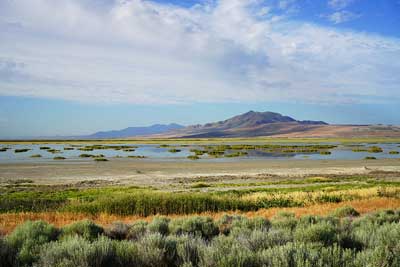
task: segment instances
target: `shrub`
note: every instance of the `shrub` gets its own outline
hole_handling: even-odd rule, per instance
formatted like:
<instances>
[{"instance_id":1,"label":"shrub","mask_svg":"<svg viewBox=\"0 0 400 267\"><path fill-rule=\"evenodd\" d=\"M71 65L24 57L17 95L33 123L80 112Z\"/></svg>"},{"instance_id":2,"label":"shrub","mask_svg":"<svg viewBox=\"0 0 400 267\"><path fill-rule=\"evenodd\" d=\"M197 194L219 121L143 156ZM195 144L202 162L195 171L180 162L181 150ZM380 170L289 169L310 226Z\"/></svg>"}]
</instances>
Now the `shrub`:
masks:
<instances>
[{"instance_id":1,"label":"shrub","mask_svg":"<svg viewBox=\"0 0 400 267\"><path fill-rule=\"evenodd\" d=\"M173 234L180 235L184 234L198 236L202 237L206 239L210 239L218 234L219 232L218 228L211 218L205 217L196 216L194 217L184 218L172 220L169 225L169 232Z\"/></svg>"},{"instance_id":2,"label":"shrub","mask_svg":"<svg viewBox=\"0 0 400 267\"><path fill-rule=\"evenodd\" d=\"M40 267L47 267L100 267L117 266L117 260L115 256L115 249L112 241L106 238L102 237L92 243L82 237L74 236L75 237L70 237L64 240L50 243L42 248L40 256ZM121 259L122 257L120 252Z\"/></svg>"},{"instance_id":3,"label":"shrub","mask_svg":"<svg viewBox=\"0 0 400 267\"><path fill-rule=\"evenodd\" d=\"M336 230L330 223L324 222L319 222L319 223L308 225L310 226L305 226L297 227L297 228L294 234L295 240L306 243L309 242L319 242L324 244L325 245L332 245L336 240Z\"/></svg>"},{"instance_id":4,"label":"shrub","mask_svg":"<svg viewBox=\"0 0 400 267\"><path fill-rule=\"evenodd\" d=\"M129 226L121 222L114 222L109 228L105 230L105 233L109 238L114 239L120 240L125 239L127 238L129 230Z\"/></svg>"},{"instance_id":5,"label":"shrub","mask_svg":"<svg viewBox=\"0 0 400 267\"><path fill-rule=\"evenodd\" d=\"M276 228L286 228L290 230L292 230L296 227L297 223L297 221L294 213L286 212L280 212L275 216L273 217L271 222L273 227Z\"/></svg>"},{"instance_id":6,"label":"shrub","mask_svg":"<svg viewBox=\"0 0 400 267\"><path fill-rule=\"evenodd\" d=\"M6 239L9 246L17 252L17 258L18 262L22 265L32 265L38 258L40 246L46 243L57 239L59 232L54 226L47 223L43 221L28 221L23 224L19 225Z\"/></svg>"},{"instance_id":7,"label":"shrub","mask_svg":"<svg viewBox=\"0 0 400 267\"><path fill-rule=\"evenodd\" d=\"M138 241L137 245L138 249L138 253L141 264L138 266L149 267L159 267L174 266L174 262L177 260L176 245L176 241L172 239L167 238L159 233L150 233Z\"/></svg>"},{"instance_id":8,"label":"shrub","mask_svg":"<svg viewBox=\"0 0 400 267\"><path fill-rule=\"evenodd\" d=\"M363 159L367 160L376 160L376 157L368 156Z\"/></svg>"},{"instance_id":9,"label":"shrub","mask_svg":"<svg viewBox=\"0 0 400 267\"><path fill-rule=\"evenodd\" d=\"M72 236L76 235L88 240L95 240L100 235L104 232L103 228L88 220L84 220L66 226L62 228L62 237L64 238L68 236Z\"/></svg>"},{"instance_id":10,"label":"shrub","mask_svg":"<svg viewBox=\"0 0 400 267\"><path fill-rule=\"evenodd\" d=\"M341 218L346 217L356 217L360 215L359 212L352 207L348 206L342 206L344 207L337 208L332 214L333 216Z\"/></svg>"},{"instance_id":11,"label":"shrub","mask_svg":"<svg viewBox=\"0 0 400 267\"><path fill-rule=\"evenodd\" d=\"M16 250L11 247L10 245L4 238L0 237L0 266L5 267L12 267L17 266L16 254Z\"/></svg>"},{"instance_id":12,"label":"shrub","mask_svg":"<svg viewBox=\"0 0 400 267\"><path fill-rule=\"evenodd\" d=\"M191 155L187 156L187 158L192 160L196 160L200 159L200 157L196 155Z\"/></svg>"},{"instance_id":13,"label":"shrub","mask_svg":"<svg viewBox=\"0 0 400 267\"><path fill-rule=\"evenodd\" d=\"M400 152L398 151L390 151L389 154L400 154Z\"/></svg>"},{"instance_id":14,"label":"shrub","mask_svg":"<svg viewBox=\"0 0 400 267\"><path fill-rule=\"evenodd\" d=\"M155 217L151 223L147 227L149 231L155 233L159 233L163 235L167 235L169 232L169 225L170 219L166 217Z\"/></svg>"},{"instance_id":15,"label":"shrub","mask_svg":"<svg viewBox=\"0 0 400 267\"><path fill-rule=\"evenodd\" d=\"M64 157L58 156L53 158L55 160L63 160L67 159Z\"/></svg>"},{"instance_id":16,"label":"shrub","mask_svg":"<svg viewBox=\"0 0 400 267\"><path fill-rule=\"evenodd\" d=\"M43 157L39 154L35 154L30 156L32 158L38 158Z\"/></svg>"},{"instance_id":17,"label":"shrub","mask_svg":"<svg viewBox=\"0 0 400 267\"><path fill-rule=\"evenodd\" d=\"M137 221L133 223L129 228L127 236L127 239L136 240L137 240L143 236L146 232L148 223L145 221Z\"/></svg>"}]
</instances>

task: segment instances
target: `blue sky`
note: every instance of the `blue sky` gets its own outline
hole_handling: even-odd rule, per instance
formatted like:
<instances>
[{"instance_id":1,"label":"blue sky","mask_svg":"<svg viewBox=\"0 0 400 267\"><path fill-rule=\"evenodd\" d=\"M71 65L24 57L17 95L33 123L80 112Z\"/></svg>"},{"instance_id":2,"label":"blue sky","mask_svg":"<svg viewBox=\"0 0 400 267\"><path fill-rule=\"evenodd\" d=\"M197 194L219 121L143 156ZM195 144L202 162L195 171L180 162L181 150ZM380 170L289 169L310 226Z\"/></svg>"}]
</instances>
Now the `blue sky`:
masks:
<instances>
[{"instance_id":1,"label":"blue sky","mask_svg":"<svg viewBox=\"0 0 400 267\"><path fill-rule=\"evenodd\" d=\"M131 0L3 0L0 4L0 138L83 134L104 130L171 122L191 124L220 120L249 110L274 111L300 119L324 120L331 123L349 123L360 124L375 123L400 124L400 42L400 0L369 1L365 0L219 0L194 1L162 0L153 1Z\"/></svg>"}]
</instances>

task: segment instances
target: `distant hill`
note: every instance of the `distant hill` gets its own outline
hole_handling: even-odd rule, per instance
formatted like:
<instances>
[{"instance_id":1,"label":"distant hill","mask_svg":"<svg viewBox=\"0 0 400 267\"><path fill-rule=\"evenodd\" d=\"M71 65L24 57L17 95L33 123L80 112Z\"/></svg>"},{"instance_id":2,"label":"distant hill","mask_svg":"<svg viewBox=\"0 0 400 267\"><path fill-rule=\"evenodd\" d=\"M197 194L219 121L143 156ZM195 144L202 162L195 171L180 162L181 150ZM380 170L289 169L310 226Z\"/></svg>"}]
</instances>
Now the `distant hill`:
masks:
<instances>
[{"instance_id":1,"label":"distant hill","mask_svg":"<svg viewBox=\"0 0 400 267\"><path fill-rule=\"evenodd\" d=\"M156 124L146 127L129 127L121 130L101 131L84 137L86 138L95 139L118 138L122 138L139 136L143 136L157 134L166 133L170 131L184 128L184 126L172 123L167 125L161 124Z\"/></svg>"},{"instance_id":2,"label":"distant hill","mask_svg":"<svg viewBox=\"0 0 400 267\"><path fill-rule=\"evenodd\" d=\"M301 120L297 120L288 116L273 112L260 112L251 111L238 115L223 121L194 125L171 131L167 133L153 135L150 137L199 138L234 137L252 137L263 136L286 137L400 137L400 127L395 126L375 125L331 125L323 121Z\"/></svg>"}]
</instances>

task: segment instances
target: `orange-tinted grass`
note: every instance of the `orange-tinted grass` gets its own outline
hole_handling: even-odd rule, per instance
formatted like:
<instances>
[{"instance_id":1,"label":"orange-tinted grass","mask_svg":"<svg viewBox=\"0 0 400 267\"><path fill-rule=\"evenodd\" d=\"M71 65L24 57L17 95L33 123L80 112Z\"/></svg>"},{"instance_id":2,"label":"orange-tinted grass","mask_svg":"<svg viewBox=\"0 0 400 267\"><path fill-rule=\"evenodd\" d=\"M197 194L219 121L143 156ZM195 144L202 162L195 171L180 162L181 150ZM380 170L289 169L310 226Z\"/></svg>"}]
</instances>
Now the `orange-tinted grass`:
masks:
<instances>
[{"instance_id":1,"label":"orange-tinted grass","mask_svg":"<svg viewBox=\"0 0 400 267\"><path fill-rule=\"evenodd\" d=\"M239 211L212 213L206 213L186 215L169 215L170 218L178 218L196 215L208 216L218 220L223 214L239 214L250 217L254 217L258 216L270 218L282 211L294 212L297 217L300 217L306 215L327 215L339 207L346 206L351 206L359 212L363 214L379 210L390 209L400 209L400 199L388 198L372 198L370 199L348 201L339 203L331 203L319 204L305 207L279 208L261 209L254 212L239 212ZM144 217L138 216L120 216L107 214L103 213L94 215L80 213L58 212L50 212L34 213L30 212L24 213L8 213L0 214L0 229L2 233L9 233L18 225L28 220L43 220L60 227L80 220L89 219L102 226L107 226L116 221L127 223L139 220L151 221L155 216Z\"/></svg>"}]
</instances>

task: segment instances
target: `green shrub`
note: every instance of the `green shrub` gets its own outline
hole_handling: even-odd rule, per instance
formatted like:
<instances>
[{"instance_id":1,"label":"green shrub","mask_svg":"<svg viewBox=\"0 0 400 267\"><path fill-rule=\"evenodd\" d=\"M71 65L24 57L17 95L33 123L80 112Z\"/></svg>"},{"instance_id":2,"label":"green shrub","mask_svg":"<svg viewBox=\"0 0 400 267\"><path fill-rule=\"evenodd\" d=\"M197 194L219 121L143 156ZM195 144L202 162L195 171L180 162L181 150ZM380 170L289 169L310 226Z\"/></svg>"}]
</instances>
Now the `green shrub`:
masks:
<instances>
[{"instance_id":1,"label":"green shrub","mask_svg":"<svg viewBox=\"0 0 400 267\"><path fill-rule=\"evenodd\" d=\"M79 236L85 239L90 240L94 240L100 236L104 232L103 228L88 220L83 220L66 226L62 228L62 237L64 238L68 236Z\"/></svg>"},{"instance_id":2,"label":"green shrub","mask_svg":"<svg viewBox=\"0 0 400 267\"><path fill-rule=\"evenodd\" d=\"M309 242L319 242L324 244L325 245L332 245L336 240L336 229L330 223L324 222L319 222L319 223L308 225L310 226L305 226L297 227L296 232L295 230L294 236L296 241L308 243Z\"/></svg>"},{"instance_id":3,"label":"green shrub","mask_svg":"<svg viewBox=\"0 0 400 267\"><path fill-rule=\"evenodd\" d=\"M23 266L29 266L38 260L40 246L46 243L57 239L59 232L54 226L47 223L43 221L28 221L23 224L19 225L10 235L8 235L6 240L10 247L17 252L16 260Z\"/></svg>"},{"instance_id":4,"label":"green shrub","mask_svg":"<svg viewBox=\"0 0 400 267\"><path fill-rule=\"evenodd\" d=\"M133 223L129 228L127 236L127 239L132 240L137 240L141 238L147 231L147 229L148 223L145 221L137 221Z\"/></svg>"},{"instance_id":5,"label":"green shrub","mask_svg":"<svg viewBox=\"0 0 400 267\"><path fill-rule=\"evenodd\" d=\"M292 230L296 227L297 223L297 221L294 213L286 212L280 212L272 218L271 222L273 227L276 228L282 228Z\"/></svg>"},{"instance_id":6,"label":"green shrub","mask_svg":"<svg viewBox=\"0 0 400 267\"><path fill-rule=\"evenodd\" d=\"M333 216L341 218L346 217L356 217L360 215L359 212L352 207L348 206L344 206L336 209L332 214Z\"/></svg>"},{"instance_id":7,"label":"green shrub","mask_svg":"<svg viewBox=\"0 0 400 267\"><path fill-rule=\"evenodd\" d=\"M202 237L206 239L210 239L215 236L219 234L218 228L211 218L207 217L193 216L195 217L184 218L172 220L169 224L169 231L171 234L180 235L186 234L189 235L198 236Z\"/></svg>"},{"instance_id":8,"label":"green shrub","mask_svg":"<svg viewBox=\"0 0 400 267\"><path fill-rule=\"evenodd\" d=\"M55 160L63 160L67 159L64 157L58 156L53 158Z\"/></svg>"},{"instance_id":9,"label":"green shrub","mask_svg":"<svg viewBox=\"0 0 400 267\"><path fill-rule=\"evenodd\" d=\"M368 156L363 159L368 160L376 160L377 158L376 157Z\"/></svg>"},{"instance_id":10,"label":"green shrub","mask_svg":"<svg viewBox=\"0 0 400 267\"><path fill-rule=\"evenodd\" d=\"M114 222L110 227L105 230L105 235L112 239L122 240L127 238L129 230L130 227L127 225L121 222Z\"/></svg>"},{"instance_id":11,"label":"green shrub","mask_svg":"<svg viewBox=\"0 0 400 267\"><path fill-rule=\"evenodd\" d=\"M35 154L30 156L32 158L38 158L43 157L39 154Z\"/></svg>"},{"instance_id":12,"label":"green shrub","mask_svg":"<svg viewBox=\"0 0 400 267\"><path fill-rule=\"evenodd\" d=\"M167 235L169 232L169 225L170 219L166 217L156 216L153 220L148 226L147 228L150 232L157 233L164 235Z\"/></svg>"},{"instance_id":13,"label":"green shrub","mask_svg":"<svg viewBox=\"0 0 400 267\"><path fill-rule=\"evenodd\" d=\"M18 263L16 257L17 259L17 253L16 249L12 248L10 244L2 237L0 237L0 266L5 267L10 267L17 266Z\"/></svg>"},{"instance_id":14,"label":"green shrub","mask_svg":"<svg viewBox=\"0 0 400 267\"><path fill-rule=\"evenodd\" d=\"M176 246L176 242L172 239L167 238L159 233L151 233L147 235L140 239L137 243L139 259L141 263L139 266L148 267L161 267L174 266L174 263L177 259Z\"/></svg>"},{"instance_id":15,"label":"green shrub","mask_svg":"<svg viewBox=\"0 0 400 267\"><path fill-rule=\"evenodd\" d=\"M116 256L116 251L113 242L107 238L101 237L93 242L92 243L85 239L78 236L70 237L64 240L50 243L42 248L39 262L41 267L98 267L119 266ZM124 256L119 253L120 259Z\"/></svg>"},{"instance_id":16,"label":"green shrub","mask_svg":"<svg viewBox=\"0 0 400 267\"><path fill-rule=\"evenodd\" d=\"M398 151L390 151L389 154L400 154L400 152Z\"/></svg>"}]
</instances>

